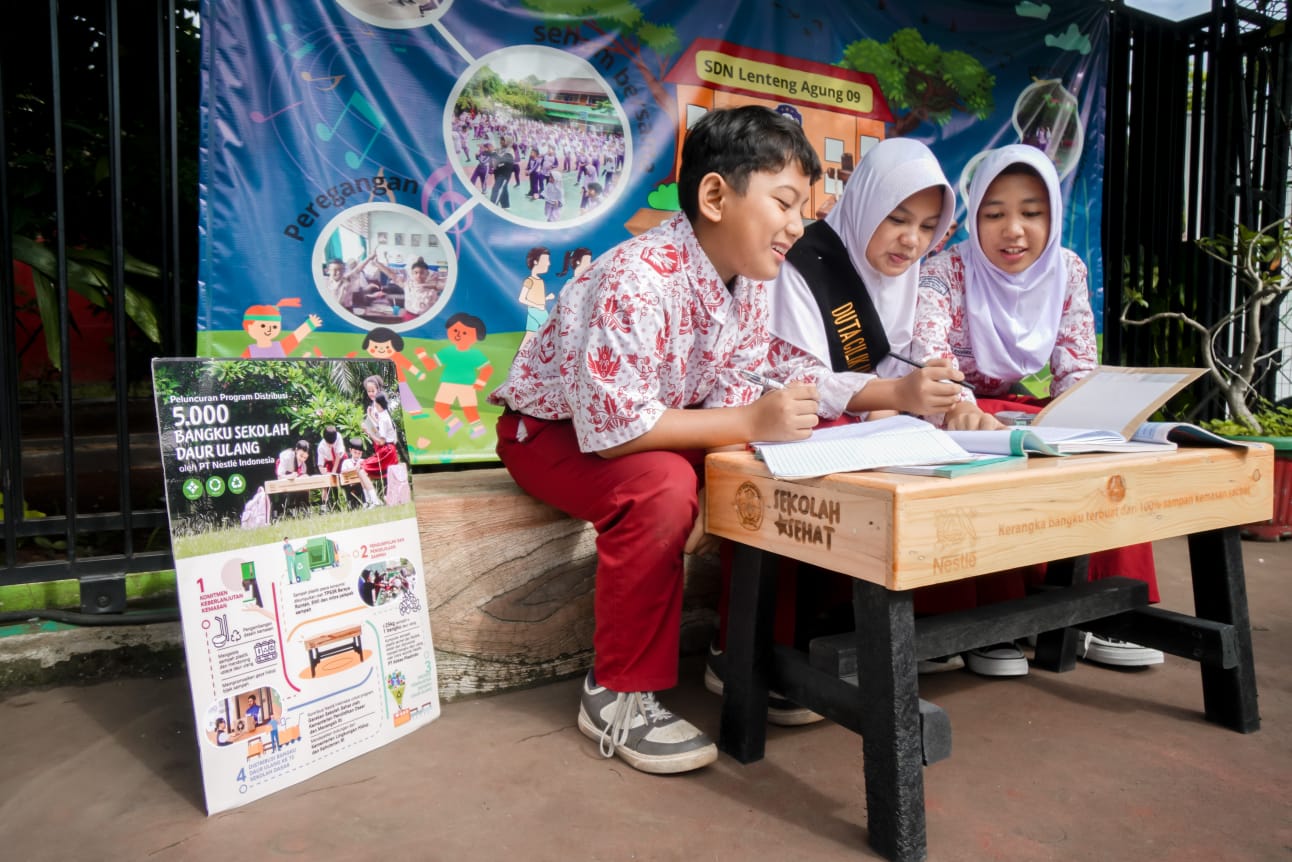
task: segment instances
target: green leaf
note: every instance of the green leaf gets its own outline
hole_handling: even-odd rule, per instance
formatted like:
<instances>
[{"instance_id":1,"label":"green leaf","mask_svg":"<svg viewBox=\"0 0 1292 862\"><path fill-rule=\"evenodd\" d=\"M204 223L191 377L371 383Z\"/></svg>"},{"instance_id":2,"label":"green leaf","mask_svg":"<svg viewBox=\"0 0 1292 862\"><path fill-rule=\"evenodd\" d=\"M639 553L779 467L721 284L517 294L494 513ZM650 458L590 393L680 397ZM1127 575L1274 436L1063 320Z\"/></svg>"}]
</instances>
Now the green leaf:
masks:
<instances>
[{"instance_id":1,"label":"green leaf","mask_svg":"<svg viewBox=\"0 0 1292 862\"><path fill-rule=\"evenodd\" d=\"M41 322L49 359L54 367L61 371L61 328L59 324L57 297L53 283L39 270L33 269L32 276L38 312Z\"/></svg>"},{"instance_id":2,"label":"green leaf","mask_svg":"<svg viewBox=\"0 0 1292 862\"><path fill-rule=\"evenodd\" d=\"M127 285L124 289L125 309L127 315L143 333L147 337L156 344L161 344L160 326L156 306L148 297L139 291Z\"/></svg>"}]
</instances>

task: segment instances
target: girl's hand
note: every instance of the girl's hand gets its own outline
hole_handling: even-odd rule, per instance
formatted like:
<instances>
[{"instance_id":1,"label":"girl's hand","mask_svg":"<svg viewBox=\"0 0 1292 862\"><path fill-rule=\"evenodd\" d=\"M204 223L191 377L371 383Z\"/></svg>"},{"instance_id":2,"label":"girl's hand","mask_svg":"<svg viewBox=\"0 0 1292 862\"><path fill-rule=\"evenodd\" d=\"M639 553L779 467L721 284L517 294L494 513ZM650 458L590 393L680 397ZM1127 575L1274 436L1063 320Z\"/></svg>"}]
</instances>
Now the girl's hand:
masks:
<instances>
[{"instance_id":1,"label":"girl's hand","mask_svg":"<svg viewBox=\"0 0 1292 862\"><path fill-rule=\"evenodd\" d=\"M916 369L899 380L896 387L898 406L904 412L921 415L946 413L960 401L961 388L956 381L963 380L964 373L952 367L951 360L944 358L929 359L924 368Z\"/></svg>"},{"instance_id":2,"label":"girl's hand","mask_svg":"<svg viewBox=\"0 0 1292 862\"><path fill-rule=\"evenodd\" d=\"M945 420L945 430L1001 430L1007 427L993 416L984 412L975 405L968 401L962 401L946 413Z\"/></svg>"},{"instance_id":3,"label":"girl's hand","mask_svg":"<svg viewBox=\"0 0 1292 862\"><path fill-rule=\"evenodd\" d=\"M819 421L817 414L819 403L815 384L805 383L791 383L784 389L768 391L751 406L752 416L749 439L753 441L778 441L806 439Z\"/></svg>"}]
</instances>

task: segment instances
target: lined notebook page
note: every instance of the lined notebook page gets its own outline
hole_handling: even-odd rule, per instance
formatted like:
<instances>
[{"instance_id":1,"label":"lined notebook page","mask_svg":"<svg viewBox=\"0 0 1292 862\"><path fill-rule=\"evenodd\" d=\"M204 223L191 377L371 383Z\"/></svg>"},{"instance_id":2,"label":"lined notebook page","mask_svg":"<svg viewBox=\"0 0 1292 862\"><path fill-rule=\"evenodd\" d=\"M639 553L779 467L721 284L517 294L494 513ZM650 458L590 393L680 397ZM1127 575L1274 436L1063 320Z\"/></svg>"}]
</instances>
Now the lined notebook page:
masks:
<instances>
[{"instance_id":1,"label":"lined notebook page","mask_svg":"<svg viewBox=\"0 0 1292 862\"><path fill-rule=\"evenodd\" d=\"M779 478L811 478L835 473L904 465L953 463L971 460L973 456L952 440L947 434L928 423L908 416L898 416L873 422L856 423L817 431L807 440L779 443L755 443L754 449L758 457L765 462L770 472Z\"/></svg>"}]
</instances>

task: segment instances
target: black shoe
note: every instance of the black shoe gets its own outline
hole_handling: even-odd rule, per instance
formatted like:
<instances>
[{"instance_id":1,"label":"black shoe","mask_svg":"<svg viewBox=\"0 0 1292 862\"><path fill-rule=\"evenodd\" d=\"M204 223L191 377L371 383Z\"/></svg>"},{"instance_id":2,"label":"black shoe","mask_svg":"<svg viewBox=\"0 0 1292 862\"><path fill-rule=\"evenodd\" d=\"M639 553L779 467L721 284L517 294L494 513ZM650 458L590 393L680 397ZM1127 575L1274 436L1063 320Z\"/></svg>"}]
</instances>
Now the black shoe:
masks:
<instances>
[{"instance_id":1,"label":"black shoe","mask_svg":"<svg viewBox=\"0 0 1292 862\"><path fill-rule=\"evenodd\" d=\"M824 720L822 716L787 699L775 692L768 692L768 722L780 726L796 726L809 724ZM717 649L711 644L707 655L704 683L707 690L721 696L724 690L725 654Z\"/></svg>"}]
</instances>

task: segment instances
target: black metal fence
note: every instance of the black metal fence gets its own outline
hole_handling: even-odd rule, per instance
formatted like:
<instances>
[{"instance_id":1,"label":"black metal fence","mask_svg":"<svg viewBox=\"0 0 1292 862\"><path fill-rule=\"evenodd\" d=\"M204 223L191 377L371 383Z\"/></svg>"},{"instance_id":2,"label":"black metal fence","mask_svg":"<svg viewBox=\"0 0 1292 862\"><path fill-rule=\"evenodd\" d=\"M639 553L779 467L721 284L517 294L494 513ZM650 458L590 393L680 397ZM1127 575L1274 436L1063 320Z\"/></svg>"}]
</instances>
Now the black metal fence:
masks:
<instances>
[{"instance_id":1,"label":"black metal fence","mask_svg":"<svg viewBox=\"0 0 1292 862\"><path fill-rule=\"evenodd\" d=\"M8 4L0 45L0 304L11 311L0 315L0 500L3 511L0 586L77 578L81 583L83 612L119 611L124 604L124 574L171 567L148 367L150 356L192 354L196 293L198 112L200 51L196 0L49 0ZM1290 104L1287 4L1265 0L1216 0L1212 13L1178 25L1144 16L1109 0L1113 65L1109 76L1105 211L1106 361L1126 364L1189 364L1192 335L1167 329L1124 331L1116 324L1124 286L1158 282L1155 300L1212 313L1229 299L1228 274L1200 259L1190 241L1286 211Z\"/></svg>"},{"instance_id":2,"label":"black metal fence","mask_svg":"<svg viewBox=\"0 0 1292 862\"><path fill-rule=\"evenodd\" d=\"M1292 31L1288 26L1288 2L1215 0L1210 14L1174 24L1132 13L1117 0L1110 15L1111 61L1107 107L1104 250L1106 304L1104 361L1123 365L1198 365L1198 334L1181 323L1162 322L1142 328L1119 326L1120 311L1128 288L1144 293L1152 311L1180 311L1210 323L1231 307L1234 271L1199 252L1197 238L1233 236L1239 223L1253 229L1288 214L1292 115ZM1272 357L1258 386L1265 397L1278 400L1292 394L1292 363L1282 363L1292 346L1286 303L1265 309L1261 322L1265 346L1283 345L1284 354ZM1206 397L1207 384L1201 384L1189 418L1207 418L1221 414L1220 399ZM1220 352L1232 356L1241 352L1240 329Z\"/></svg>"},{"instance_id":3,"label":"black metal fence","mask_svg":"<svg viewBox=\"0 0 1292 862\"><path fill-rule=\"evenodd\" d=\"M197 121L199 52L195 3L52 0L8 7L0 44L0 301L6 311L0 318L0 489L3 517L1 586L76 578L81 582L82 611L100 613L125 607L125 574L172 567L158 459L148 363L153 355L181 355L192 350L195 290Z\"/></svg>"}]
</instances>

